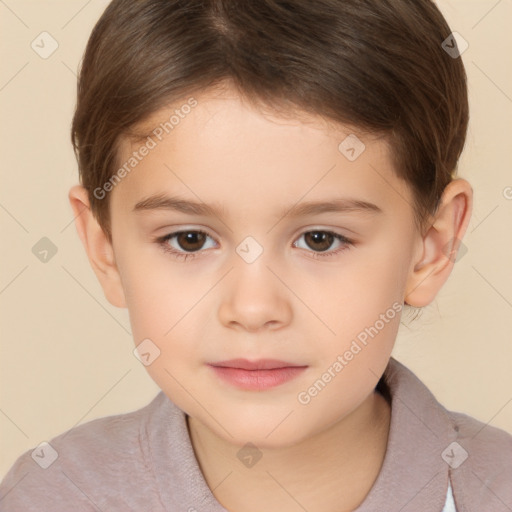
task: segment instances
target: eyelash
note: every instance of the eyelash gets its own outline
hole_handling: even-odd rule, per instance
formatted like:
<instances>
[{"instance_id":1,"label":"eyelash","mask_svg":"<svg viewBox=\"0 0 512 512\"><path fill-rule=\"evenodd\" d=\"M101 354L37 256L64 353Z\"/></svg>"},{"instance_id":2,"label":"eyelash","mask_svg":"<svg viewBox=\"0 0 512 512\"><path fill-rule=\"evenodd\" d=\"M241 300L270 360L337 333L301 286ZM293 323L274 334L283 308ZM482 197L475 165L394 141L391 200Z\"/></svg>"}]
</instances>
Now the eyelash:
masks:
<instances>
[{"instance_id":1,"label":"eyelash","mask_svg":"<svg viewBox=\"0 0 512 512\"><path fill-rule=\"evenodd\" d=\"M190 258L192 259L196 257L198 252L199 253L203 251L199 250L195 252L181 252L169 246L168 241L178 235L184 233L189 233L202 234L213 239L208 233L200 230L183 230L181 231L177 231L161 237L156 238L155 240L165 252L170 254L177 259L181 259L184 261ZM344 244L344 245L335 250L327 252L322 252L306 251L311 252L314 259L322 259L335 256L355 245L353 241L340 234L327 230L318 230L311 230L303 232L300 236L302 236L308 233L322 233L331 235L336 239Z\"/></svg>"}]
</instances>

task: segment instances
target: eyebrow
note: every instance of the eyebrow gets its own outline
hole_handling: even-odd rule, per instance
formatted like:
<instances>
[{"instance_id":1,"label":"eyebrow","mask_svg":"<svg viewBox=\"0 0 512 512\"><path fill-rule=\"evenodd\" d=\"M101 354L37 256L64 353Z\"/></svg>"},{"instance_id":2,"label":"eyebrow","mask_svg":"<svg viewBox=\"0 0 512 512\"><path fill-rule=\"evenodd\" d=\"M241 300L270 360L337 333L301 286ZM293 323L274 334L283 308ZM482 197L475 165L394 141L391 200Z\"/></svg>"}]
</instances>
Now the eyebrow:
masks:
<instances>
[{"instance_id":1,"label":"eyebrow","mask_svg":"<svg viewBox=\"0 0 512 512\"><path fill-rule=\"evenodd\" d=\"M276 214L279 219L286 216L293 217L298 217L328 213L369 213L374 214L383 213L382 209L378 206L369 202L352 198L335 198L325 201L312 201L299 203L286 207ZM177 196L171 196L160 194L156 194L148 197L140 201L134 206L133 211L137 212L159 210L169 210L181 212L187 214L201 216L214 216L219 218L227 212L222 205L218 203L211 205L205 203L186 200Z\"/></svg>"}]
</instances>

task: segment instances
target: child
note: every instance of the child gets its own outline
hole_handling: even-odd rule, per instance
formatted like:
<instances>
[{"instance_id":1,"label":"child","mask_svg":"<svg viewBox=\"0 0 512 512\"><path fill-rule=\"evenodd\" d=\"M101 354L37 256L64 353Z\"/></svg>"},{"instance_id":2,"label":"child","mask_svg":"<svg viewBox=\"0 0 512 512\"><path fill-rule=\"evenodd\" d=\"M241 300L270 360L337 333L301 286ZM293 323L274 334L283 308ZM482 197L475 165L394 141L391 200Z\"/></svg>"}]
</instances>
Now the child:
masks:
<instances>
[{"instance_id":1,"label":"child","mask_svg":"<svg viewBox=\"0 0 512 512\"><path fill-rule=\"evenodd\" d=\"M148 406L134 412L98 419L79 426L20 456L0 486L1 511L296 511L322 512L419 511L497 512L512 510L512 435L463 414L446 410L412 372L390 356L404 306L423 307L432 302L452 271L456 250L467 229L472 209L472 189L467 181L454 177L465 139L468 117L466 78L456 38L431 0L256 0L113 0L96 25L88 43L80 75L72 138L79 162L81 185L72 188L69 195L80 237L107 299L115 306L128 309L138 358L162 390Z\"/></svg>"}]
</instances>

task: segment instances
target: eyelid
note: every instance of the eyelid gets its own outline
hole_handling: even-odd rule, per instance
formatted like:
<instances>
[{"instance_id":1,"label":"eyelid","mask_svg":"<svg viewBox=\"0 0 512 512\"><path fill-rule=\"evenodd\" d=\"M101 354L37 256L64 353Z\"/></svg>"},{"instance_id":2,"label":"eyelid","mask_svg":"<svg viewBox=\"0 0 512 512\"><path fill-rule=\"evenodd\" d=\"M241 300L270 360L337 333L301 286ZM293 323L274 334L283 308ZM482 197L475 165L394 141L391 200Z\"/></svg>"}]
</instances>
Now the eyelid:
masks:
<instances>
[{"instance_id":1,"label":"eyelid","mask_svg":"<svg viewBox=\"0 0 512 512\"><path fill-rule=\"evenodd\" d=\"M298 240L307 233L316 232L320 232L330 234L337 240L343 244L341 248L328 250L319 252L298 247L297 248L306 253L311 254L308 257L315 259L323 259L337 255L343 251L348 250L356 244L355 240L335 231L331 228L313 226L315 227L302 227L298 235L294 237L293 247L295 247ZM169 246L168 241L178 235L184 233L190 233L190 232L203 234L218 243L215 238L202 228L196 228L180 227L180 228L160 237L156 237L154 241L160 245L164 252L169 253L178 259L196 258L208 250L201 249L191 252L181 251Z\"/></svg>"}]
</instances>

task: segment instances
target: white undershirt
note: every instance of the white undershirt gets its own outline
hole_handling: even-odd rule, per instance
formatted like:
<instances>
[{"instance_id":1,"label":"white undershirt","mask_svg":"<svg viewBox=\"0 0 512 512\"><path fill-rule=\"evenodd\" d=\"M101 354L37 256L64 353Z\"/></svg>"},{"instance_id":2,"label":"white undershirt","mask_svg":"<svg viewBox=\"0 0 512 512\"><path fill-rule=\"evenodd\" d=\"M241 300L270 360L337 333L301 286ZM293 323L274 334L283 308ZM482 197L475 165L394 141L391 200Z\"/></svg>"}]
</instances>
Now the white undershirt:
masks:
<instances>
[{"instance_id":1,"label":"white undershirt","mask_svg":"<svg viewBox=\"0 0 512 512\"><path fill-rule=\"evenodd\" d=\"M443 512L457 512L454 501L450 482L449 482L446 500L444 507L442 511Z\"/></svg>"}]
</instances>

